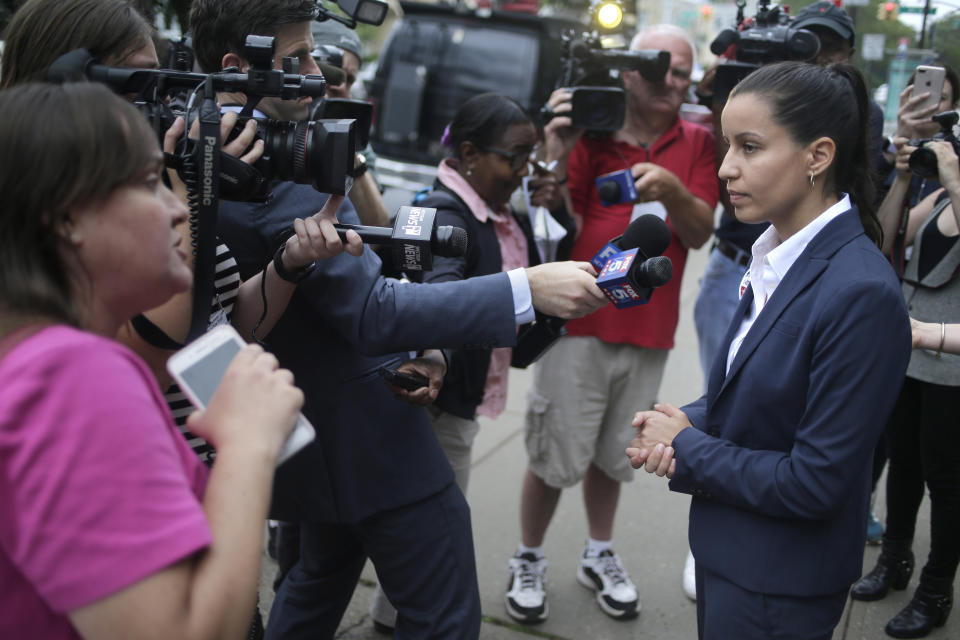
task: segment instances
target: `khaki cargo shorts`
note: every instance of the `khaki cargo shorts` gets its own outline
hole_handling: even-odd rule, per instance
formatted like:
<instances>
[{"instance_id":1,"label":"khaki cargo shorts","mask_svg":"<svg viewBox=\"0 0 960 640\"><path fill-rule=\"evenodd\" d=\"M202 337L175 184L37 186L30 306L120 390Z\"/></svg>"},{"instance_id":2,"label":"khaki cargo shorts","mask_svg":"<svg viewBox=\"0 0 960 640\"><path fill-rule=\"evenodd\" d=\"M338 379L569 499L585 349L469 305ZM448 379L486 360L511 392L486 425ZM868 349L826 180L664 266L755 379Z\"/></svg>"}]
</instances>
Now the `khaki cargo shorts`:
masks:
<instances>
[{"instance_id":1,"label":"khaki cargo shorts","mask_svg":"<svg viewBox=\"0 0 960 640\"><path fill-rule=\"evenodd\" d=\"M620 482L630 482L635 474L624 451L635 435L631 422L636 411L651 409L658 394L668 351L625 344L611 344L592 337L568 336L559 340L535 365L534 380L527 397L525 436L530 470L550 486L561 488L571 486L580 481L591 463L611 478Z\"/></svg>"}]
</instances>

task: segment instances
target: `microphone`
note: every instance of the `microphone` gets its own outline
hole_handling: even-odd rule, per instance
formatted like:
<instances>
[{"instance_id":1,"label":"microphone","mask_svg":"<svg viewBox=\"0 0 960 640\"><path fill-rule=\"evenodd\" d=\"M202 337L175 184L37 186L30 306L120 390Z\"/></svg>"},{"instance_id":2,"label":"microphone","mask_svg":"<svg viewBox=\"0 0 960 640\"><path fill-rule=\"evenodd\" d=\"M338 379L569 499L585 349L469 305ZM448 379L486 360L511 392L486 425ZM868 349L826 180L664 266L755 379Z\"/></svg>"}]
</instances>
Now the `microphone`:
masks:
<instances>
[{"instance_id":1,"label":"microphone","mask_svg":"<svg viewBox=\"0 0 960 640\"><path fill-rule=\"evenodd\" d=\"M388 245L392 247L395 264L404 270L425 271L432 269L432 255L444 257L460 257L466 254L468 243L467 231L459 227L436 225L436 208L404 206L398 209L393 228L362 225L342 224L338 223L334 225L340 238L345 241L346 231L355 230L364 242Z\"/></svg>"},{"instance_id":2,"label":"microphone","mask_svg":"<svg viewBox=\"0 0 960 640\"><path fill-rule=\"evenodd\" d=\"M631 170L623 169L598 176L595 180L601 204L605 207L624 202L636 200L638 196Z\"/></svg>"},{"instance_id":3,"label":"microphone","mask_svg":"<svg viewBox=\"0 0 960 640\"><path fill-rule=\"evenodd\" d=\"M668 283L672 276L672 262L667 256L656 256L645 260L639 257L639 249L629 249L618 254L608 261L597 280L597 285L617 308L626 308L646 304L652 295L653 289Z\"/></svg>"},{"instance_id":4,"label":"microphone","mask_svg":"<svg viewBox=\"0 0 960 640\"><path fill-rule=\"evenodd\" d=\"M653 288L664 285L672 276L672 263L668 257L659 256L669 245L671 238L670 229L662 219L650 213L639 217L630 223L623 234L611 239L590 261L601 275L610 258L619 255L625 250L633 252L626 266L630 277L628 284L633 287L634 295L631 299L640 299L645 295L644 303L649 300ZM537 360L558 339L567 334L564 319L537 313L536 321L522 328L518 334L516 346L512 350L511 367L525 368ZM609 296L614 295L604 291Z\"/></svg>"},{"instance_id":5,"label":"microphone","mask_svg":"<svg viewBox=\"0 0 960 640\"><path fill-rule=\"evenodd\" d=\"M670 244L672 234L668 226L660 217L653 214L645 214L632 221L625 230L623 234L610 240L590 261L598 273L602 271L608 260L615 255L625 250L636 248L640 251L641 259L645 259L662 254Z\"/></svg>"}]
</instances>

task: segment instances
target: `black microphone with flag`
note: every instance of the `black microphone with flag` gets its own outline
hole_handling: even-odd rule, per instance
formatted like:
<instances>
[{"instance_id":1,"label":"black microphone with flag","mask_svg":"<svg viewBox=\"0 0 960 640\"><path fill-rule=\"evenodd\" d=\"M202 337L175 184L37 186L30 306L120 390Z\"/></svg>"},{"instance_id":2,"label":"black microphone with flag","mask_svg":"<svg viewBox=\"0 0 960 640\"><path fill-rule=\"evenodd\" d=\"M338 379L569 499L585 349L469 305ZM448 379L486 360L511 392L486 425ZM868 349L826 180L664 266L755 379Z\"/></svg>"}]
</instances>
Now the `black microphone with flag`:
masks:
<instances>
[{"instance_id":1,"label":"black microphone with flag","mask_svg":"<svg viewBox=\"0 0 960 640\"><path fill-rule=\"evenodd\" d=\"M671 240L671 233L669 227L660 217L653 214L646 214L638 217L632 221L621 235L610 240L590 261L598 273L602 271L608 260L615 255L625 250L637 248L644 259L660 255L666 250Z\"/></svg>"},{"instance_id":2,"label":"black microphone with flag","mask_svg":"<svg viewBox=\"0 0 960 640\"><path fill-rule=\"evenodd\" d=\"M426 271L432 268L433 255L445 257L460 257L466 254L468 239L466 231L460 227L436 225L436 208L404 206L398 210L393 228L362 225L342 224L338 223L334 226L342 240L346 240L345 235L348 230L355 230L364 242L391 246L393 252L394 264L403 270L416 271Z\"/></svg>"}]
</instances>

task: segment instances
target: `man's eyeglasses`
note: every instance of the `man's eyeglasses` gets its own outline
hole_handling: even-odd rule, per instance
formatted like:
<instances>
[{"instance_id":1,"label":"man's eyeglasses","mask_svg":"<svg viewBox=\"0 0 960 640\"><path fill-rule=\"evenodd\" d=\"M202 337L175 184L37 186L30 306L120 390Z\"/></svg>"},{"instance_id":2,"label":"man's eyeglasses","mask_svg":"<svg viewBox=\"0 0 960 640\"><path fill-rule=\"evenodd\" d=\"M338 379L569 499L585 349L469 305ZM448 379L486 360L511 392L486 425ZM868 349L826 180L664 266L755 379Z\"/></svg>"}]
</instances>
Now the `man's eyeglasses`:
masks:
<instances>
[{"instance_id":1,"label":"man's eyeglasses","mask_svg":"<svg viewBox=\"0 0 960 640\"><path fill-rule=\"evenodd\" d=\"M507 159L512 170L519 171L527 164L536 152L536 148L522 150L511 152L496 148L490 147L480 149L483 151L493 153Z\"/></svg>"}]
</instances>

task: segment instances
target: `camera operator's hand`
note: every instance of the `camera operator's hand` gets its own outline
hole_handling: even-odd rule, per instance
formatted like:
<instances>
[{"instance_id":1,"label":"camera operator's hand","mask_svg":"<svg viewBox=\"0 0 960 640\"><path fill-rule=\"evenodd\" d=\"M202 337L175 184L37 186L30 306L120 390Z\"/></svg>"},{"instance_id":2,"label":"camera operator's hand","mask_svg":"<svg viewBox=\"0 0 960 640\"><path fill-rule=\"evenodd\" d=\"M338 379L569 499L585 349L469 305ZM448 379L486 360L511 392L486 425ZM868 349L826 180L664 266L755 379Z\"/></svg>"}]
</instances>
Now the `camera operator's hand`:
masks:
<instances>
[{"instance_id":1,"label":"camera operator's hand","mask_svg":"<svg viewBox=\"0 0 960 640\"><path fill-rule=\"evenodd\" d=\"M555 173L546 169L538 164L534 165L534 173L528 184L531 191L530 203L534 206L542 206L549 210L554 210L562 204L563 200L558 179Z\"/></svg>"},{"instance_id":2,"label":"camera operator's hand","mask_svg":"<svg viewBox=\"0 0 960 640\"><path fill-rule=\"evenodd\" d=\"M246 345L232 360L205 410L196 411L189 416L187 423L191 432L214 444L222 456L229 450L243 449L274 462L292 430L304 401L303 392L294 385L292 372L280 368L276 357L256 345Z\"/></svg>"},{"instance_id":3,"label":"camera operator's hand","mask_svg":"<svg viewBox=\"0 0 960 640\"><path fill-rule=\"evenodd\" d=\"M686 189L678 177L670 171L658 165L650 163L638 163L631 167L632 174L635 179L635 184L638 194L637 202L667 201Z\"/></svg>"},{"instance_id":4,"label":"camera operator's hand","mask_svg":"<svg viewBox=\"0 0 960 640\"><path fill-rule=\"evenodd\" d=\"M596 283L597 273L589 263L567 261L542 264L526 268L534 308L545 314L565 319L571 319L585 316L602 307L607 303L607 299Z\"/></svg>"},{"instance_id":5,"label":"camera operator's hand","mask_svg":"<svg viewBox=\"0 0 960 640\"><path fill-rule=\"evenodd\" d=\"M895 165L898 173L910 176L909 159L910 155L918 148L910 145L909 144L909 138L897 136L891 141L896 148Z\"/></svg>"},{"instance_id":6,"label":"camera operator's hand","mask_svg":"<svg viewBox=\"0 0 960 640\"><path fill-rule=\"evenodd\" d=\"M168 154L174 154L176 145L183 133L185 126L184 117L178 116L164 134L163 147L163 151ZM181 179L176 169L168 168L167 174L173 193L183 202L187 202L187 189L185 184ZM192 269L192 258L189 262Z\"/></svg>"},{"instance_id":7,"label":"camera operator's hand","mask_svg":"<svg viewBox=\"0 0 960 640\"><path fill-rule=\"evenodd\" d=\"M344 251L358 257L363 251L362 241L356 231L351 230L346 233L347 242L345 246L333 225L337 222L336 213L345 196L340 195L331 195L319 213L304 219L296 218L293 224L295 234L287 240L282 257L284 267L292 272L305 268L317 260L332 257Z\"/></svg>"},{"instance_id":8,"label":"camera operator's hand","mask_svg":"<svg viewBox=\"0 0 960 640\"><path fill-rule=\"evenodd\" d=\"M257 128L255 120L249 119L236 138L222 145L222 151L230 156L237 157L246 164L252 164L261 158L264 150L264 142L261 138L255 140ZM226 141L235 126L239 116L237 112L227 111L221 115L220 132L221 140ZM191 131L191 137L196 137L196 132L192 126Z\"/></svg>"},{"instance_id":9,"label":"camera operator's hand","mask_svg":"<svg viewBox=\"0 0 960 640\"><path fill-rule=\"evenodd\" d=\"M447 370L447 364L442 352L438 350L426 350L422 356L406 361L397 367L397 372L422 375L429 380L428 386L411 391L396 386L389 383L385 383L397 398L415 405L424 406L431 404L435 401L443 384L443 380Z\"/></svg>"},{"instance_id":10,"label":"camera operator's hand","mask_svg":"<svg viewBox=\"0 0 960 640\"><path fill-rule=\"evenodd\" d=\"M939 125L931 120L932 116L937 113L938 105L921 107L922 103L929 97L929 92L913 94L914 85L908 85L900 95L900 105L897 120L898 124L896 136L914 139L933 136L939 129Z\"/></svg>"},{"instance_id":11,"label":"camera operator's hand","mask_svg":"<svg viewBox=\"0 0 960 640\"><path fill-rule=\"evenodd\" d=\"M925 147L934 152L937 158L937 165L939 180L942 186L951 192L960 193L960 163L952 145L948 141L937 140L926 143Z\"/></svg>"},{"instance_id":12,"label":"camera operator's hand","mask_svg":"<svg viewBox=\"0 0 960 640\"><path fill-rule=\"evenodd\" d=\"M583 133L583 129L572 127L572 95L568 89L561 88L554 91L548 100L546 107L556 115L545 125L544 130L545 159L547 163L557 161L559 166L558 173L566 176L566 160Z\"/></svg>"}]
</instances>

